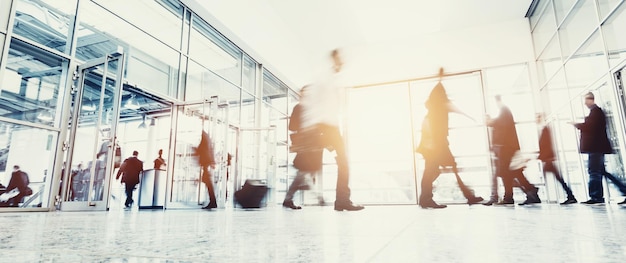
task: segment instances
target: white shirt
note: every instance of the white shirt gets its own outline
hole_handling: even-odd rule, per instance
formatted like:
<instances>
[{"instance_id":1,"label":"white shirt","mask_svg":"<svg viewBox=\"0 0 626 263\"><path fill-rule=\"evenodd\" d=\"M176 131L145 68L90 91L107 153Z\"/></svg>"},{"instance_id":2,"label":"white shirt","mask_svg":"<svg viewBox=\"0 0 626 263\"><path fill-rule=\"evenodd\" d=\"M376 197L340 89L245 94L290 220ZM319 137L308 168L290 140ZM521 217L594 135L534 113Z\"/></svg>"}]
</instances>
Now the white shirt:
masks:
<instances>
[{"instance_id":1,"label":"white shirt","mask_svg":"<svg viewBox=\"0 0 626 263\"><path fill-rule=\"evenodd\" d=\"M340 73L336 73L333 71L327 74L322 80L309 86L307 92L301 102L303 106L301 127L306 128L318 124L325 124L338 127L340 122L339 117L342 111L345 92L345 88L340 85Z\"/></svg>"}]
</instances>

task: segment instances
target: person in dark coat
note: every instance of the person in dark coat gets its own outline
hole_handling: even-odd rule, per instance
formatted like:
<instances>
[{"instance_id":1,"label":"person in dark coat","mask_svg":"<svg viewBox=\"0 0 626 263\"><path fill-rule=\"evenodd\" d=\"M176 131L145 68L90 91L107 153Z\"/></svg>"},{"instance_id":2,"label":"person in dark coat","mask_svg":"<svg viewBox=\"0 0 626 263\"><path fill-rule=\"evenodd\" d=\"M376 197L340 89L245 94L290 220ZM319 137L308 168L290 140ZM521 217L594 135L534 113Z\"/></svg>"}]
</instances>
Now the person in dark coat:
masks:
<instances>
[{"instance_id":1,"label":"person in dark coat","mask_svg":"<svg viewBox=\"0 0 626 263\"><path fill-rule=\"evenodd\" d=\"M475 204L484 200L483 198L474 196L473 191L468 188L462 181L459 176L455 160L449 148L448 135L449 126L448 119L448 113L453 112L462 114L471 119L470 117L458 109L455 105L451 103L441 82L438 82L431 92L425 104L428 112L422 125L422 134L420 144L417 149L423 156L425 160L425 166L421 184L421 191L419 205L423 208L445 208L445 205L438 204L433 200L432 185L441 172L439 167L452 167L459 185L469 204ZM443 68L441 68L439 74L440 78L443 77Z\"/></svg>"},{"instance_id":2,"label":"person in dark coat","mask_svg":"<svg viewBox=\"0 0 626 263\"><path fill-rule=\"evenodd\" d=\"M588 169L589 179L588 186L590 199L581 204L600 204L604 203L602 180L602 176L604 176L613 182L623 195L626 195L626 186L617 178L605 170L605 161L604 154L613 154L613 149L607 135L606 128L606 116L603 110L595 104L595 97L592 92L588 92L585 96L585 104L590 110L589 115L586 116L583 123L572 123L576 128L580 130L580 153L584 153L588 154ZM625 200L618 204L626 204Z\"/></svg>"},{"instance_id":3,"label":"person in dark coat","mask_svg":"<svg viewBox=\"0 0 626 263\"><path fill-rule=\"evenodd\" d=\"M500 95L494 96L500 112L497 118L491 118L487 115L487 125L492 127L492 149L497 157L496 175L502 178L505 191L503 200L496 204L505 205L514 204L513 193L513 186L516 179L522 189L526 193L527 199L521 205L540 203L540 199L537 194L538 189L527 180L523 173L523 168L518 168L511 171L511 162L516 152L520 150L520 147L516 130L514 118L509 108L503 104ZM497 181L494 176L492 191L492 196L487 205L493 204L497 199Z\"/></svg>"},{"instance_id":4,"label":"person in dark coat","mask_svg":"<svg viewBox=\"0 0 626 263\"><path fill-rule=\"evenodd\" d=\"M14 189L19 190L19 194L7 200L5 205L12 207L18 207L23 197L30 195L33 191L28 188L29 181L28 176L25 172L21 171L20 166L18 165L14 165L10 180L5 192L9 192Z\"/></svg>"},{"instance_id":5,"label":"person in dark coat","mask_svg":"<svg viewBox=\"0 0 626 263\"><path fill-rule=\"evenodd\" d=\"M125 184L126 197L125 206L126 208L130 208L134 202L132 198L133 192L136 186L140 181L140 175L143 171L143 161L139 160L137 151L133 151L133 156L126 159L121 165L115 178L118 179L122 176L121 183Z\"/></svg>"},{"instance_id":6,"label":"person in dark coat","mask_svg":"<svg viewBox=\"0 0 626 263\"><path fill-rule=\"evenodd\" d=\"M563 178L555 165L555 161L556 157L553 146L551 132L549 126L544 123L544 118L545 118L543 113L538 113L536 116L536 120L538 125L544 125L541 132L539 140L539 154L537 159L542 161L544 174L547 172L551 172L559 182L567 195L567 199L563 202L559 204L563 205L577 203L577 201L573 194L571 189L565 182Z\"/></svg>"},{"instance_id":7,"label":"person in dark coat","mask_svg":"<svg viewBox=\"0 0 626 263\"><path fill-rule=\"evenodd\" d=\"M201 181L206 185L209 196L209 203L202 209L208 209L217 208L217 204L216 197L214 189L213 181L211 172L209 170L210 166L213 170L216 164L212 142L207 132L203 130L201 136L201 140L197 148L198 159L199 163L202 168Z\"/></svg>"}]
</instances>

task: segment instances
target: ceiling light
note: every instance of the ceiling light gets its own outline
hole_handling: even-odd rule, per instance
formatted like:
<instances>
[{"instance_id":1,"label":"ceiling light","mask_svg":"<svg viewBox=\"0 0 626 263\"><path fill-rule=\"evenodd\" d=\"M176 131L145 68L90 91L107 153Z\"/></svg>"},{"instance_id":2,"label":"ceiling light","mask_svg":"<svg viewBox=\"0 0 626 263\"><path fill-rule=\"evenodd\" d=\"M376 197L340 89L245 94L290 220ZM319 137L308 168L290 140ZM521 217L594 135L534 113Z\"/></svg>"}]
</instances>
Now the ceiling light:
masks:
<instances>
[{"instance_id":1,"label":"ceiling light","mask_svg":"<svg viewBox=\"0 0 626 263\"><path fill-rule=\"evenodd\" d=\"M140 129L144 129L146 128L146 124L145 121L146 117L144 113L142 122L143 123L139 124L138 128Z\"/></svg>"},{"instance_id":2,"label":"ceiling light","mask_svg":"<svg viewBox=\"0 0 626 263\"><path fill-rule=\"evenodd\" d=\"M135 98L135 95L133 94L132 93L131 98L128 99L125 104L124 107L132 110L136 110L140 108L141 107Z\"/></svg>"}]
</instances>

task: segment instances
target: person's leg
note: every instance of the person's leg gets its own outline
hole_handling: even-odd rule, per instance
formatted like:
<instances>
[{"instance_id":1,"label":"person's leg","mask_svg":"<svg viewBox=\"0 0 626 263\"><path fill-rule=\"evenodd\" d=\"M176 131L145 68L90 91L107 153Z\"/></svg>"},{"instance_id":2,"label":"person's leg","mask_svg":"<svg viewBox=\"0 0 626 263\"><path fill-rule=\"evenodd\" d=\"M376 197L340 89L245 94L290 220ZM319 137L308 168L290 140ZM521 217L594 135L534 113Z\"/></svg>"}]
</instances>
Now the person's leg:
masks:
<instances>
[{"instance_id":1,"label":"person's leg","mask_svg":"<svg viewBox=\"0 0 626 263\"><path fill-rule=\"evenodd\" d=\"M588 185L590 200L594 203L604 203L602 180L602 176L605 172L604 167L604 154L592 153L588 153L588 167L589 181Z\"/></svg>"},{"instance_id":2,"label":"person's leg","mask_svg":"<svg viewBox=\"0 0 626 263\"><path fill-rule=\"evenodd\" d=\"M336 191L335 210L339 211L344 210L348 210L350 211L363 209L363 206L354 205L350 199L351 192L349 186L349 168L347 156L344 143L338 127L326 125L320 125L323 133L323 144L332 148L336 153L336 161L338 169Z\"/></svg>"},{"instance_id":3,"label":"person's leg","mask_svg":"<svg viewBox=\"0 0 626 263\"><path fill-rule=\"evenodd\" d=\"M298 171L296 176L290 186L285 196L285 198L283 202L283 206L288 208L295 209L301 209L301 207L299 206L294 205L293 200L295 193L303 183L306 172L300 171Z\"/></svg>"},{"instance_id":4,"label":"person's leg","mask_svg":"<svg viewBox=\"0 0 626 263\"><path fill-rule=\"evenodd\" d=\"M203 175L202 177L205 184L207 188L207 190L209 197L209 204L206 206L202 208L206 209L217 208L216 196L215 194L213 182L212 177L212 175L208 169L208 167L203 167Z\"/></svg>"},{"instance_id":5,"label":"person's leg","mask_svg":"<svg viewBox=\"0 0 626 263\"><path fill-rule=\"evenodd\" d=\"M438 162L434 158L425 156L425 166L424 171L421 182L421 192L419 200L419 205L423 208L444 208L447 206L438 204L433 200L432 183L436 180L440 173Z\"/></svg>"},{"instance_id":6,"label":"person's leg","mask_svg":"<svg viewBox=\"0 0 626 263\"><path fill-rule=\"evenodd\" d=\"M571 189L566 183L555 165L553 161L543 162L543 167L544 173L549 172L553 174L557 180L561 185L567 196L567 200L571 200L567 203L572 203L571 201L575 201L576 200Z\"/></svg>"},{"instance_id":7,"label":"person's leg","mask_svg":"<svg viewBox=\"0 0 626 263\"><path fill-rule=\"evenodd\" d=\"M497 175L502 178L503 183L505 192L504 194L502 203L507 204L513 204L513 178L511 172L509 168L510 164L514 151L507 148L502 147L499 152L498 157L498 164L496 170Z\"/></svg>"},{"instance_id":8,"label":"person's leg","mask_svg":"<svg viewBox=\"0 0 626 263\"><path fill-rule=\"evenodd\" d=\"M132 197L135 186L135 184L131 184L126 182L125 185L125 190L126 196L125 205L126 207L130 207L132 205L133 201Z\"/></svg>"}]
</instances>

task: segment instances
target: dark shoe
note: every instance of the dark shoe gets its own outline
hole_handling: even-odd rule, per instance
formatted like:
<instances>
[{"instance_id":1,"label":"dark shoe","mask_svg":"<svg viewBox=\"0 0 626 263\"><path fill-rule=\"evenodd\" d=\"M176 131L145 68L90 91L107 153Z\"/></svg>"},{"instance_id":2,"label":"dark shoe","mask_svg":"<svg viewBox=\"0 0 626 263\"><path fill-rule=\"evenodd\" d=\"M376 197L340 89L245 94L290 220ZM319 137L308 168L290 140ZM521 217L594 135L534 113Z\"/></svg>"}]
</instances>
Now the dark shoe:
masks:
<instances>
[{"instance_id":1,"label":"dark shoe","mask_svg":"<svg viewBox=\"0 0 626 263\"><path fill-rule=\"evenodd\" d=\"M581 203L581 204L592 205L605 204L603 203L605 202L601 201L590 199L590 200L582 202Z\"/></svg>"},{"instance_id":2,"label":"dark shoe","mask_svg":"<svg viewBox=\"0 0 626 263\"><path fill-rule=\"evenodd\" d=\"M344 211L342 210L351 211L358 211L364 209L364 207L360 205L356 205L351 202L336 202L335 201L334 210L339 211Z\"/></svg>"},{"instance_id":3,"label":"dark shoe","mask_svg":"<svg viewBox=\"0 0 626 263\"><path fill-rule=\"evenodd\" d=\"M519 205L525 205L536 204L541 203L541 201L537 199L530 198L528 199L523 202L518 204Z\"/></svg>"},{"instance_id":4,"label":"dark shoe","mask_svg":"<svg viewBox=\"0 0 626 263\"><path fill-rule=\"evenodd\" d=\"M445 208L448 206L446 205L442 205L438 204L435 202L431 200L429 201L424 201L419 203L420 207L421 207L424 209L430 208L437 209Z\"/></svg>"},{"instance_id":5,"label":"dark shoe","mask_svg":"<svg viewBox=\"0 0 626 263\"><path fill-rule=\"evenodd\" d=\"M476 196L468 198L467 204L471 205L475 204L479 204L481 202L485 200L481 197L474 197Z\"/></svg>"},{"instance_id":6,"label":"dark shoe","mask_svg":"<svg viewBox=\"0 0 626 263\"><path fill-rule=\"evenodd\" d=\"M619 205L626 205L626 198L624 201L617 203Z\"/></svg>"},{"instance_id":7,"label":"dark shoe","mask_svg":"<svg viewBox=\"0 0 626 263\"><path fill-rule=\"evenodd\" d=\"M217 208L217 204L215 203L209 203L208 205L202 208L203 209L210 209Z\"/></svg>"},{"instance_id":8,"label":"dark shoe","mask_svg":"<svg viewBox=\"0 0 626 263\"><path fill-rule=\"evenodd\" d=\"M504 199L501 201L497 203L494 204L496 205L513 205L514 203L514 199L510 198L512 199Z\"/></svg>"},{"instance_id":9,"label":"dark shoe","mask_svg":"<svg viewBox=\"0 0 626 263\"><path fill-rule=\"evenodd\" d=\"M284 201L282 205L282 206L286 208L290 208L295 210L302 209L302 207L298 206L297 206L292 202L294 201Z\"/></svg>"},{"instance_id":10,"label":"dark shoe","mask_svg":"<svg viewBox=\"0 0 626 263\"><path fill-rule=\"evenodd\" d=\"M560 204L560 205L564 205L573 204L579 202L574 198L568 198L568 199L561 203Z\"/></svg>"}]
</instances>

